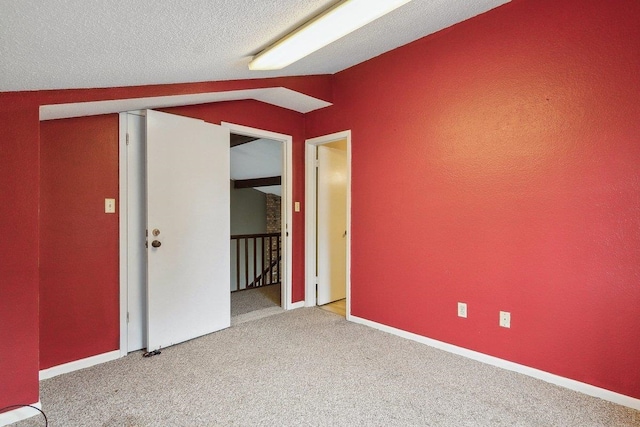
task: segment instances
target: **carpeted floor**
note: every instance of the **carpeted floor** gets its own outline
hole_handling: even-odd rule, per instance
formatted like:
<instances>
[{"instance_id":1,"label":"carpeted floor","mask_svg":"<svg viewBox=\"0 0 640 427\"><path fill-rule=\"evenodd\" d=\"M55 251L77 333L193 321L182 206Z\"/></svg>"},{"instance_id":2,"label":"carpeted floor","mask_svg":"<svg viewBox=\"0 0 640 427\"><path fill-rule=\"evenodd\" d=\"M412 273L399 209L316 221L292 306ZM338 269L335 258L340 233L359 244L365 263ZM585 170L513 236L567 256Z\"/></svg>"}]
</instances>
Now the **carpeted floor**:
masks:
<instances>
[{"instance_id":1,"label":"carpeted floor","mask_svg":"<svg viewBox=\"0 0 640 427\"><path fill-rule=\"evenodd\" d=\"M239 291L231 293L231 315L232 317L241 315L258 310L275 307L280 307L280 284Z\"/></svg>"},{"instance_id":2,"label":"carpeted floor","mask_svg":"<svg viewBox=\"0 0 640 427\"><path fill-rule=\"evenodd\" d=\"M41 382L41 400L52 427L266 426L640 426L640 412L558 387L535 379L467 359L347 321L341 317L317 308L304 308L242 323L225 330L163 350L161 355L145 358L138 352L118 360ZM42 418L34 417L14 425L21 427L43 426Z\"/></svg>"}]
</instances>

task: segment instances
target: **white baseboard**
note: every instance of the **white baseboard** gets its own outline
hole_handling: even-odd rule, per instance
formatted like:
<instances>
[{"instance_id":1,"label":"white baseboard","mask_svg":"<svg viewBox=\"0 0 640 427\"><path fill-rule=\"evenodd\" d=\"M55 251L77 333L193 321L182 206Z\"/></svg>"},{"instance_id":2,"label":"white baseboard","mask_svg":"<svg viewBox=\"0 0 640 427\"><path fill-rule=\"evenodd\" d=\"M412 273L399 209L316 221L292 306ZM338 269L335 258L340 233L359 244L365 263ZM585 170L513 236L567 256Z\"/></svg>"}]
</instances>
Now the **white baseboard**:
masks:
<instances>
[{"instance_id":1,"label":"white baseboard","mask_svg":"<svg viewBox=\"0 0 640 427\"><path fill-rule=\"evenodd\" d=\"M564 377L488 355L409 332L355 316L350 316L348 320L370 327L442 350L484 363L508 370L520 373L559 386L634 409L640 410L640 399L635 398Z\"/></svg>"},{"instance_id":2,"label":"white baseboard","mask_svg":"<svg viewBox=\"0 0 640 427\"><path fill-rule=\"evenodd\" d=\"M291 310L305 307L305 301L300 301L298 302L289 304L288 310Z\"/></svg>"},{"instance_id":3,"label":"white baseboard","mask_svg":"<svg viewBox=\"0 0 640 427\"><path fill-rule=\"evenodd\" d=\"M110 361L115 360L121 357L120 350L116 350L110 352L97 355L48 368L40 371L39 374L39 379L42 380L48 379L63 374L68 373L93 366Z\"/></svg>"},{"instance_id":4,"label":"white baseboard","mask_svg":"<svg viewBox=\"0 0 640 427\"><path fill-rule=\"evenodd\" d=\"M0 427L6 426L10 424L18 422L40 414L40 412L33 408L25 406L12 410L5 412L0 414ZM41 403L40 401L29 405L39 408L41 408Z\"/></svg>"}]
</instances>

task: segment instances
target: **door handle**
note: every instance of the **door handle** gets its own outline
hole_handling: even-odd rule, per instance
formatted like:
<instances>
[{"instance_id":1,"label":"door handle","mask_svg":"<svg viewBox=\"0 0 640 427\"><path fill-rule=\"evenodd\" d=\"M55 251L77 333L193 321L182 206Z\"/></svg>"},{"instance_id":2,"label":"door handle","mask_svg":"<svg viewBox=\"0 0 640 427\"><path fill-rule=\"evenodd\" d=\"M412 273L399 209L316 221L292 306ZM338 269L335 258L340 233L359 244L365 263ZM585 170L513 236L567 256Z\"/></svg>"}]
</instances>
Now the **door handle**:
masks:
<instances>
[{"instance_id":1,"label":"door handle","mask_svg":"<svg viewBox=\"0 0 640 427\"><path fill-rule=\"evenodd\" d=\"M157 240L153 240L151 245L153 246L151 247L157 248L161 246L161 242Z\"/></svg>"}]
</instances>

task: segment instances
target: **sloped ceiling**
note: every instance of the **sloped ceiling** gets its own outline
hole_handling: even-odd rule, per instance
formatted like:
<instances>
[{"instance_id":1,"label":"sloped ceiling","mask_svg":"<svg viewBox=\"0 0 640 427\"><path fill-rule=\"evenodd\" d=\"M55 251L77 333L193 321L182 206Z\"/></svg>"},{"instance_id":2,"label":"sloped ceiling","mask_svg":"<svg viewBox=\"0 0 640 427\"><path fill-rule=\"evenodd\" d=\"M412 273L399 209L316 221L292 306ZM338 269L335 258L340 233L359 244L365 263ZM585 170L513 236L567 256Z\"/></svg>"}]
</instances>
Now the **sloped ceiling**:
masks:
<instances>
[{"instance_id":1,"label":"sloped ceiling","mask_svg":"<svg viewBox=\"0 0 640 427\"><path fill-rule=\"evenodd\" d=\"M248 143L232 147L230 151L230 175L232 180L239 180L278 176L282 175L282 142L266 139L259 139ZM281 195L281 186L269 186L265 187L257 187L256 190L277 195Z\"/></svg>"},{"instance_id":2,"label":"sloped ceiling","mask_svg":"<svg viewBox=\"0 0 640 427\"><path fill-rule=\"evenodd\" d=\"M282 70L265 72L249 71L247 65L252 56L307 20L334 4L335 0L164 0L159 2L151 0L1 0L0 9L0 92L30 90L127 86L320 74L332 74L422 37L501 5L509 0L414 0L386 16Z\"/></svg>"}]
</instances>

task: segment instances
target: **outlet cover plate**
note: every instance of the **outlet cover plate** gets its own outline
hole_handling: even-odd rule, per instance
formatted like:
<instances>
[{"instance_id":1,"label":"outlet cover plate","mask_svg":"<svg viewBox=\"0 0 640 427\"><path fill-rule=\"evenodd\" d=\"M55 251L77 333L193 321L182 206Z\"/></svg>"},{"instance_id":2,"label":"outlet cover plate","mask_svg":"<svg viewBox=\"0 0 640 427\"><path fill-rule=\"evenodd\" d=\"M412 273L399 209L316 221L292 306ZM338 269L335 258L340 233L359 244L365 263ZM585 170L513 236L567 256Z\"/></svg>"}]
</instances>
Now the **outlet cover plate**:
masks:
<instances>
[{"instance_id":1,"label":"outlet cover plate","mask_svg":"<svg viewBox=\"0 0 640 427\"><path fill-rule=\"evenodd\" d=\"M467 318L467 304L462 302L458 302L458 316L463 318Z\"/></svg>"},{"instance_id":2,"label":"outlet cover plate","mask_svg":"<svg viewBox=\"0 0 640 427\"><path fill-rule=\"evenodd\" d=\"M506 328L510 328L510 312L500 311L500 315L499 324L502 327Z\"/></svg>"}]
</instances>

